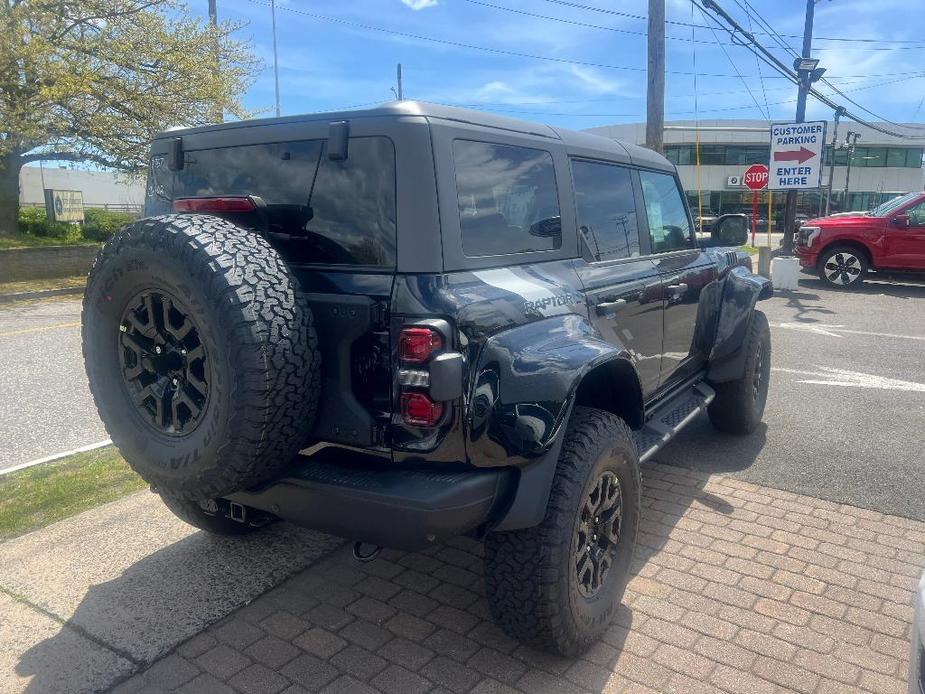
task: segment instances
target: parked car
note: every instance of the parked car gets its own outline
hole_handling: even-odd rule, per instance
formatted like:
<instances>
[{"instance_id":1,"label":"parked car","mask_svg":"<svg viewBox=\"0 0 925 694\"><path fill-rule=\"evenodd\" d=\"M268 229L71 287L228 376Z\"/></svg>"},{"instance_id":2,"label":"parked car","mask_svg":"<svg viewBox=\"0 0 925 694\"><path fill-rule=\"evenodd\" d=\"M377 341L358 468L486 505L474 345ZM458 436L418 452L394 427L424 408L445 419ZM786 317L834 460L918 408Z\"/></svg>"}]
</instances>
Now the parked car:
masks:
<instances>
[{"instance_id":1,"label":"parked car","mask_svg":"<svg viewBox=\"0 0 925 694\"><path fill-rule=\"evenodd\" d=\"M83 307L83 346L90 386L103 421L123 456L179 518L210 532L236 536L279 518L372 545L419 551L465 532L484 539L486 592L493 616L509 635L564 655L583 651L607 629L627 583L640 514L640 465L704 410L720 431L747 435L760 423L768 391L771 346L767 318L754 306L772 294L768 280L752 274L749 256L730 248L699 248L676 168L651 150L601 137L442 106L403 102L375 109L223 124L162 134L152 142L145 218L120 230L102 249L89 276Z\"/></svg>"},{"instance_id":2,"label":"parked car","mask_svg":"<svg viewBox=\"0 0 925 694\"><path fill-rule=\"evenodd\" d=\"M807 221L799 230L795 251L804 270L817 273L825 282L835 287L848 288L859 286L869 271L925 271L925 192L914 192L890 200L868 212L859 212L849 215L841 214Z\"/></svg>"}]
</instances>

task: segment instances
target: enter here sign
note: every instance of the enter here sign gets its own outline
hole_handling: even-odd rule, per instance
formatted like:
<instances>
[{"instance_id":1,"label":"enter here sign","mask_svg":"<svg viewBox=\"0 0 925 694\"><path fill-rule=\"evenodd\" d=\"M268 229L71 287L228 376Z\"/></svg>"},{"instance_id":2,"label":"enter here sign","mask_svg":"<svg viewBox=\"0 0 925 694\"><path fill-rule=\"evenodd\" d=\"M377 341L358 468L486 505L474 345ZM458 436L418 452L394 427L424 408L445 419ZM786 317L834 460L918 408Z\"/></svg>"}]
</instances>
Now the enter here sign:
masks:
<instances>
[{"instance_id":1,"label":"enter here sign","mask_svg":"<svg viewBox=\"0 0 925 694\"><path fill-rule=\"evenodd\" d=\"M768 190L810 189L821 187L822 154L825 141L826 121L814 121L801 123L782 123L772 124L770 130L770 169L768 183Z\"/></svg>"}]
</instances>

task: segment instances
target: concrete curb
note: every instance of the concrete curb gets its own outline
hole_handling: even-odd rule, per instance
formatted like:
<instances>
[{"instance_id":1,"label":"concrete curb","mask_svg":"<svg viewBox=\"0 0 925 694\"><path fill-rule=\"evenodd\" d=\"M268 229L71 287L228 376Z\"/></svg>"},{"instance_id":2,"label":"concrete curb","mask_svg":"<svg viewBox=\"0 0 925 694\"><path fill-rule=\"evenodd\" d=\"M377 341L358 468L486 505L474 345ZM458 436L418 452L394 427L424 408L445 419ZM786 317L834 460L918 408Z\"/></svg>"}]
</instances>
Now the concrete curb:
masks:
<instances>
[{"instance_id":1,"label":"concrete curb","mask_svg":"<svg viewBox=\"0 0 925 694\"><path fill-rule=\"evenodd\" d=\"M80 294L84 292L84 287L80 286L78 287L65 287L65 288L13 293L5 294L0 294L0 304L14 302L24 300L58 296Z\"/></svg>"}]
</instances>

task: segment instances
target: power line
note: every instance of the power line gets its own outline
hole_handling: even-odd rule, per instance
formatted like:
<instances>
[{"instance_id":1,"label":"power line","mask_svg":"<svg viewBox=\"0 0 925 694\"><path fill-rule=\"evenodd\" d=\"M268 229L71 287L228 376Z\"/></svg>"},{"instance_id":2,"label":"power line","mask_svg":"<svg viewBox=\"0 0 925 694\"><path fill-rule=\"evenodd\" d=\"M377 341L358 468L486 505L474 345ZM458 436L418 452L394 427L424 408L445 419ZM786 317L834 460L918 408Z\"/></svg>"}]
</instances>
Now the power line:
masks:
<instances>
[{"instance_id":1,"label":"power line","mask_svg":"<svg viewBox=\"0 0 925 694\"><path fill-rule=\"evenodd\" d=\"M716 18L710 17L713 21L720 25L730 36L734 41L740 35L747 39L748 43L742 42L742 45L757 53L762 60L773 67L777 72L791 80L795 84L799 84L799 79L796 73L778 59L749 32L740 25L714 0L705 0L707 4L733 28L723 27ZM877 124L872 123L849 112L826 95L820 92L811 85L807 92L834 110L841 109L845 116L873 130L902 139L925 139L925 135L913 135L896 132ZM703 10L707 11L695 0L690 0Z\"/></svg>"},{"instance_id":2,"label":"power line","mask_svg":"<svg viewBox=\"0 0 925 694\"><path fill-rule=\"evenodd\" d=\"M634 67L532 54L447 40L424 35L405 32L308 11L282 4L277 9L318 20L366 30L448 46L536 60L632 72L646 72L646 67ZM842 75L830 79L864 79L872 77L889 77L918 75L918 70L904 73L895 73L852 75ZM738 75L714 73L698 73L698 77L729 78L737 77ZM247 0L253 4L270 8L269 0ZM666 74L685 76L692 76L688 71L667 71ZM565 0L545 0L551 2L576 5ZM766 76L765 79L771 78L780 79L787 76ZM758 78L754 74L743 77ZM581 7L590 6L575 5Z\"/></svg>"},{"instance_id":3,"label":"power line","mask_svg":"<svg viewBox=\"0 0 925 694\"><path fill-rule=\"evenodd\" d=\"M646 16L612 10L600 7L562 0L543 0L546 2L563 6L633 19L646 20ZM925 41L919 40L899 40L849 37L814 37L814 40L839 42L878 43L891 44L912 44L925 47ZM681 26L708 29L709 26L670 20L666 20L666 23ZM789 38L802 39L799 35L779 35L778 36Z\"/></svg>"},{"instance_id":4,"label":"power line","mask_svg":"<svg viewBox=\"0 0 925 694\"><path fill-rule=\"evenodd\" d=\"M371 31L443 45L498 54L544 61L631 72L647 72L645 67L626 66L533 54L460 42L400 31L299 9L282 4L278 9L319 20ZM730 78L736 75L701 73L701 76L721 78ZM248 0L253 4L269 7L270 3L264 0ZM666 74L690 76L691 72L679 71L670 71Z\"/></svg>"},{"instance_id":5,"label":"power line","mask_svg":"<svg viewBox=\"0 0 925 694\"><path fill-rule=\"evenodd\" d=\"M749 95L754 102L759 112L761 112L761 107L757 99L752 92L744 78L739 71L737 66L728 53L724 45L720 44L723 53L736 73ZM714 29L710 26L710 30L718 43L719 43L719 39ZM765 112L766 119L770 121L770 111ZM698 8L705 21L707 20L702 9Z\"/></svg>"},{"instance_id":6,"label":"power line","mask_svg":"<svg viewBox=\"0 0 925 694\"><path fill-rule=\"evenodd\" d=\"M801 56L784 41L770 23L749 3L749 0L733 0L737 5L746 11L746 15L750 20L750 15L746 7L752 10L755 14L756 18L759 22L772 36L777 37L777 43L795 58L799 59ZM882 121L898 127L907 127L910 129L921 129L914 126L904 126L881 115L872 111L847 95L824 77L821 81L833 90L833 92L841 96L854 105L866 113Z\"/></svg>"}]
</instances>

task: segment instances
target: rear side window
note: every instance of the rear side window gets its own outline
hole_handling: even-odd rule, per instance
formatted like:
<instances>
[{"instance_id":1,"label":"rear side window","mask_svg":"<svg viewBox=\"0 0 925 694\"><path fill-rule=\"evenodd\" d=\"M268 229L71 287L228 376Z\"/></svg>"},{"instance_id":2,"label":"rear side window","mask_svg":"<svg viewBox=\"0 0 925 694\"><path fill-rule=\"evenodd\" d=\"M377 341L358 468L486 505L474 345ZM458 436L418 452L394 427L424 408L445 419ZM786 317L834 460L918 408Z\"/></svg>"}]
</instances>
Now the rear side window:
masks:
<instances>
[{"instance_id":1,"label":"rear side window","mask_svg":"<svg viewBox=\"0 0 925 694\"><path fill-rule=\"evenodd\" d=\"M687 210L675 179L672 175L647 171L639 171L648 222L653 253L672 251L689 247L691 231Z\"/></svg>"},{"instance_id":2,"label":"rear side window","mask_svg":"<svg viewBox=\"0 0 925 694\"><path fill-rule=\"evenodd\" d=\"M183 197L256 195L266 203L265 219L254 219L255 226L265 226L273 243L285 244L287 257L305 263L394 267L396 254L396 205L394 149L390 140L383 137L350 138L347 160L333 161L327 158L325 140L316 140L187 151L184 168L176 172L167 171L162 154L152 158L148 182L147 215L170 212L173 199Z\"/></svg>"},{"instance_id":3,"label":"rear side window","mask_svg":"<svg viewBox=\"0 0 925 694\"><path fill-rule=\"evenodd\" d=\"M553 250L561 247L561 221L553 159L549 152L531 148L458 140L453 143L458 203L463 249L466 256L475 257Z\"/></svg>"},{"instance_id":4,"label":"rear side window","mask_svg":"<svg viewBox=\"0 0 925 694\"><path fill-rule=\"evenodd\" d=\"M640 251L635 201L631 171L620 166L582 161L573 161L572 165L579 230L595 260L599 261L638 256Z\"/></svg>"}]
</instances>

